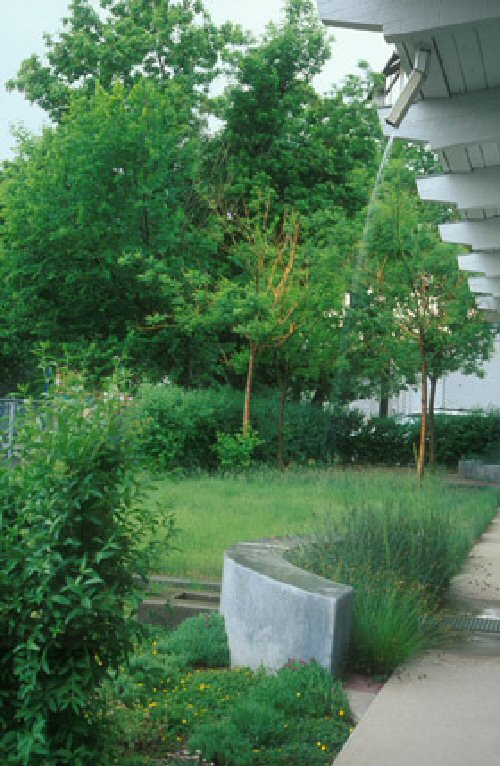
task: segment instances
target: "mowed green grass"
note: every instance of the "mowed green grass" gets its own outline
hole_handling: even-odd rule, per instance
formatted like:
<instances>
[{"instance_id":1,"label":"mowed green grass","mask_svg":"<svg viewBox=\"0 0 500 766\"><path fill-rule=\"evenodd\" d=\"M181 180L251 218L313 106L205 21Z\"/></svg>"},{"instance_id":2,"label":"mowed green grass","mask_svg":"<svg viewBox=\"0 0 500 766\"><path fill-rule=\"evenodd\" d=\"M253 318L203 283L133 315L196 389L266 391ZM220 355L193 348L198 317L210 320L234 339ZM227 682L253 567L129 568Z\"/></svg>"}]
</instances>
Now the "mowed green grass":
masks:
<instances>
[{"instance_id":1,"label":"mowed green grass","mask_svg":"<svg viewBox=\"0 0 500 766\"><path fill-rule=\"evenodd\" d=\"M171 551L167 545L154 563L154 569L159 572L196 579L220 579L222 572L224 551L234 543L274 536L312 534L322 527L325 519L334 519L342 510L369 506L382 512L394 498L413 509L423 503L445 508L460 507L459 517L469 506L473 514L475 506L485 503L493 510L496 505L496 494L449 487L445 478L428 477L421 488L413 472L384 470L372 471L303 469L282 474L271 471L258 472L247 476L204 476L175 479L167 477L157 480L148 495L148 502L152 507L157 504L165 514L174 513L177 532L174 543L178 550ZM161 529L157 537L161 543Z\"/></svg>"}]
</instances>

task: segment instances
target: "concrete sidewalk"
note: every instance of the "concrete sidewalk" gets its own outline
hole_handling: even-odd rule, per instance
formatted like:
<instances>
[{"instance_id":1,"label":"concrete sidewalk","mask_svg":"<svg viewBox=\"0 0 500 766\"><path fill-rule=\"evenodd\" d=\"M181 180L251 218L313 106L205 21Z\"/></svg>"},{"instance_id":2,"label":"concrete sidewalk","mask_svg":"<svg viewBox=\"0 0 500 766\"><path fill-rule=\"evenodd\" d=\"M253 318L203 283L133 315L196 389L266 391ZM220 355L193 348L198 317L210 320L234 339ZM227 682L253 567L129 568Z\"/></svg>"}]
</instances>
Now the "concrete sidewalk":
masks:
<instances>
[{"instance_id":1,"label":"concrete sidewalk","mask_svg":"<svg viewBox=\"0 0 500 766\"><path fill-rule=\"evenodd\" d=\"M336 761L334 766L469 766L477 764L500 764L500 634L468 633L452 650L428 652L405 666L399 674L394 675L374 699ZM453 580L450 597L461 613L500 620L500 514L474 548L464 572Z\"/></svg>"}]
</instances>

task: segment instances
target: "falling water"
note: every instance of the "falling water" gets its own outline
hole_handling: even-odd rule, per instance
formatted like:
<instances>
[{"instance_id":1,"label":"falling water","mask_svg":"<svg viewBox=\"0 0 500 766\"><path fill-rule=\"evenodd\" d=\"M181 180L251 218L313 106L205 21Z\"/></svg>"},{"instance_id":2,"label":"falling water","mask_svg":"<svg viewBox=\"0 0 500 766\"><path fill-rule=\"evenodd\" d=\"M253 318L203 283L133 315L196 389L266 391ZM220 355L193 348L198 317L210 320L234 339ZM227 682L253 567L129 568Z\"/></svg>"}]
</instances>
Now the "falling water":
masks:
<instances>
[{"instance_id":1,"label":"falling water","mask_svg":"<svg viewBox=\"0 0 500 766\"><path fill-rule=\"evenodd\" d=\"M376 204L380 187L383 181L388 162L390 157L394 141L394 133L391 132L383 154L370 197L367 209L366 217L361 239L359 243L356 261L350 289L349 298L356 294L365 262L367 257L367 246ZM346 356L350 322L352 315L349 309L351 302L346 302L346 317L343 327L343 337L339 357L341 362ZM346 373L340 373L341 376Z\"/></svg>"},{"instance_id":2,"label":"falling water","mask_svg":"<svg viewBox=\"0 0 500 766\"><path fill-rule=\"evenodd\" d=\"M367 255L367 245L379 190L383 180L394 142L394 135L391 131L391 134L386 145L382 159L377 173L367 209L365 222L361 239L359 244L352 285L352 292L354 294L358 285L363 265Z\"/></svg>"}]
</instances>

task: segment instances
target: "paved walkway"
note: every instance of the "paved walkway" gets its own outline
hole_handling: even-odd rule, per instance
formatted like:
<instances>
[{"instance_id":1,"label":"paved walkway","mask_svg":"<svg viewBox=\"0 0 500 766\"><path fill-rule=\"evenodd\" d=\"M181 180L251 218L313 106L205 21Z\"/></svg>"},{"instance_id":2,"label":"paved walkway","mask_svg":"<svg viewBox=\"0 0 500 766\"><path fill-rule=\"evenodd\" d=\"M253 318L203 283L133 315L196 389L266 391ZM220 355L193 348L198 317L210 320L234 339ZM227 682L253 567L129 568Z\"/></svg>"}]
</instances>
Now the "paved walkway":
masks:
<instances>
[{"instance_id":1,"label":"paved walkway","mask_svg":"<svg viewBox=\"0 0 500 766\"><path fill-rule=\"evenodd\" d=\"M471 766L486 764L500 765L500 634L467 634L452 650L430 652L409 663L399 675L395 675L374 698L348 742L335 762L335 766ZM461 612L500 620L500 514L474 548L464 572L453 580L450 596Z\"/></svg>"}]
</instances>

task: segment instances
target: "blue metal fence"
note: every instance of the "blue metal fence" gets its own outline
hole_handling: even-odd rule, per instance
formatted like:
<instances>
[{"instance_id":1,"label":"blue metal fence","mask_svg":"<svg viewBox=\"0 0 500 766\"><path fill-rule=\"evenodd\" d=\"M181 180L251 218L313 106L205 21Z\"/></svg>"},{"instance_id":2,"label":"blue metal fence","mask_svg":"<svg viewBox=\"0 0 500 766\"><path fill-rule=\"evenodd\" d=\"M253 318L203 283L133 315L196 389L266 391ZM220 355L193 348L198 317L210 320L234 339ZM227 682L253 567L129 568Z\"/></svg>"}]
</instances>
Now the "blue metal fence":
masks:
<instances>
[{"instance_id":1,"label":"blue metal fence","mask_svg":"<svg viewBox=\"0 0 500 766\"><path fill-rule=\"evenodd\" d=\"M13 454L12 453L14 443L16 418L23 408L25 404L21 400L5 398L0 398L0 443L2 451L6 450L9 457Z\"/></svg>"}]
</instances>

